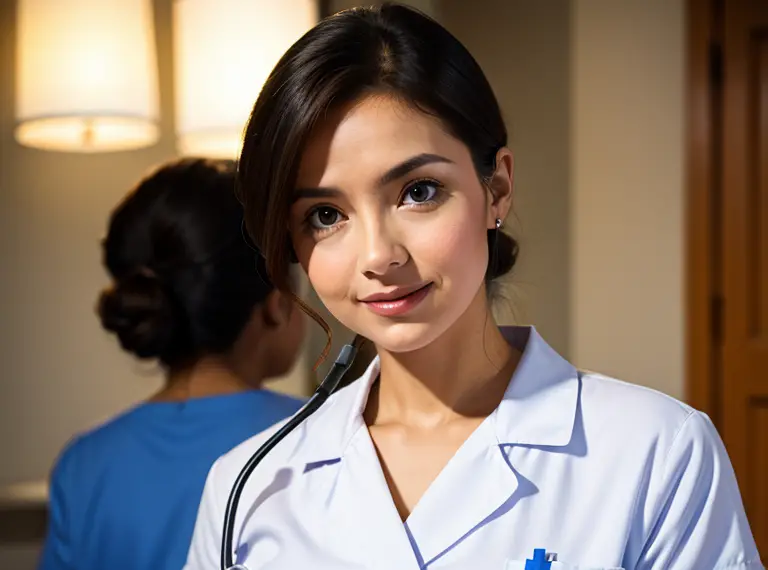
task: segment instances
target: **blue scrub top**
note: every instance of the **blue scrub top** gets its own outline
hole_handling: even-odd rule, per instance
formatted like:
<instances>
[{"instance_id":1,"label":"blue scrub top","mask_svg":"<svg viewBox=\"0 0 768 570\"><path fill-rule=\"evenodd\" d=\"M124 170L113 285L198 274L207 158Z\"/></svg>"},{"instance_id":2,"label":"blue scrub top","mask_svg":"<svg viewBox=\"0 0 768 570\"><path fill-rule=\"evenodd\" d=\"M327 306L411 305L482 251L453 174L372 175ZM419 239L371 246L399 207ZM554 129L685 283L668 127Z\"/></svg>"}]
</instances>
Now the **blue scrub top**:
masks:
<instances>
[{"instance_id":1,"label":"blue scrub top","mask_svg":"<svg viewBox=\"0 0 768 570\"><path fill-rule=\"evenodd\" d=\"M121 415L99 428L74 439L59 457L51 478L48 532L39 568L43 570L116 570L127 569L178 570L184 566L206 477L212 463L220 456L238 444L298 410L303 402L265 389L234 394L194 399L183 402L144 403Z\"/></svg>"}]
</instances>

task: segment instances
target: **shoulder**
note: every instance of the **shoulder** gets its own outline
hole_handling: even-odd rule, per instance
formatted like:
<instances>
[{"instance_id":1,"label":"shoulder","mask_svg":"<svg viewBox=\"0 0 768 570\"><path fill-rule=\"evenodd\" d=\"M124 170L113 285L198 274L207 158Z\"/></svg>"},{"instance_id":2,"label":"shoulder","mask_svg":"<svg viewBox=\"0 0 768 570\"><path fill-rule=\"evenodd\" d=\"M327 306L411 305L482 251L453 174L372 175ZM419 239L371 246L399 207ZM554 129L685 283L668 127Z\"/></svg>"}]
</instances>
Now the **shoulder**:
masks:
<instances>
[{"instance_id":1,"label":"shoulder","mask_svg":"<svg viewBox=\"0 0 768 570\"><path fill-rule=\"evenodd\" d=\"M691 418L696 422L696 417L704 416L688 405L664 393L642 386L626 382L594 372L582 372L581 377L581 392L580 403L585 426L604 429L610 427L617 435L629 432L641 436L653 438L664 437L669 444Z\"/></svg>"},{"instance_id":2,"label":"shoulder","mask_svg":"<svg viewBox=\"0 0 768 570\"><path fill-rule=\"evenodd\" d=\"M669 467L683 459L716 462L728 462L728 458L717 430L707 415L672 397L652 389L632 384L591 372L582 374L580 403L581 423L586 440L591 444L593 451L605 453L605 457L614 456L620 449L653 467L657 476L675 467Z\"/></svg>"},{"instance_id":3,"label":"shoulder","mask_svg":"<svg viewBox=\"0 0 768 570\"><path fill-rule=\"evenodd\" d=\"M65 448L63 454L71 456L86 458L92 461L108 452L113 451L119 443L135 431L137 422L142 414L146 414L145 405L141 404L122 412L115 416L95 426L80 433L73 437Z\"/></svg>"},{"instance_id":4,"label":"shoulder","mask_svg":"<svg viewBox=\"0 0 768 570\"><path fill-rule=\"evenodd\" d=\"M275 415L281 418L294 413L302 406L305 400L269 389L262 389L255 392L259 397L260 405Z\"/></svg>"},{"instance_id":5,"label":"shoulder","mask_svg":"<svg viewBox=\"0 0 768 570\"><path fill-rule=\"evenodd\" d=\"M615 457L616 449L622 449L647 465L653 465L653 478L673 478L687 470L702 470L702 474L718 465L730 470L730 461L717 429L707 415L672 397L654 390L593 373L583 373L581 393L582 421L586 438L598 449Z\"/></svg>"},{"instance_id":6,"label":"shoulder","mask_svg":"<svg viewBox=\"0 0 768 570\"><path fill-rule=\"evenodd\" d=\"M126 411L102 423L78 433L69 439L60 453L56 461L54 470L70 468L77 463L85 461L96 453L102 452L113 445L115 438L119 439L125 432L130 430L138 407Z\"/></svg>"},{"instance_id":7,"label":"shoulder","mask_svg":"<svg viewBox=\"0 0 768 570\"><path fill-rule=\"evenodd\" d=\"M60 452L55 461L50 475L51 485L52 489L57 488L61 491L63 487L68 487L70 483L74 482L77 478L78 465L82 464L83 448L83 441L82 436L75 436L68 441Z\"/></svg>"},{"instance_id":8,"label":"shoulder","mask_svg":"<svg viewBox=\"0 0 768 570\"><path fill-rule=\"evenodd\" d=\"M633 494L633 525L628 540L628 551L638 557L637 567L672 567L677 562L692 568L737 568L735 561L758 560L733 469L722 441L709 416L661 392L592 373L583 373L581 377L582 422L590 455L611 468L612 483L624 475L631 484L624 487Z\"/></svg>"},{"instance_id":9,"label":"shoulder","mask_svg":"<svg viewBox=\"0 0 768 570\"><path fill-rule=\"evenodd\" d=\"M300 405L306 400L301 398L294 396L268 388L263 388L255 391L271 402L293 406Z\"/></svg>"}]
</instances>

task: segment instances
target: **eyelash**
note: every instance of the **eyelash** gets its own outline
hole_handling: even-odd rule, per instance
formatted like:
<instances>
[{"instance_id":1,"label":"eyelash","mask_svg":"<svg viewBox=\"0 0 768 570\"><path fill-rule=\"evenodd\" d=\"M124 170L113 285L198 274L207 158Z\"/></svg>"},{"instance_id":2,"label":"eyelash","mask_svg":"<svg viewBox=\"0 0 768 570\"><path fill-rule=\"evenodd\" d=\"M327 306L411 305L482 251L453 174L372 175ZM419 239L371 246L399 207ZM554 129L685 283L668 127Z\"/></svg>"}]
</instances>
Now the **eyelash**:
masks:
<instances>
[{"instance_id":1,"label":"eyelash","mask_svg":"<svg viewBox=\"0 0 768 570\"><path fill-rule=\"evenodd\" d=\"M444 198L443 191L444 185L435 179L427 178L421 178L408 183L403 190L398 201L400 204L410 209L416 209L431 208L441 203ZM303 221L303 225L312 235L326 235L335 231L339 226L339 222L329 226L320 228L313 226L310 221L313 215L324 209L332 209L342 216L344 215L337 207L330 204L318 204L310 209L307 213ZM402 204L405 197L408 193L421 185L429 185L435 189L435 193L433 197L423 202L419 202L410 204Z\"/></svg>"},{"instance_id":2,"label":"eyelash","mask_svg":"<svg viewBox=\"0 0 768 570\"><path fill-rule=\"evenodd\" d=\"M408 193L415 188L421 185L427 185L435 188L435 193L433 197L428 200L408 205L409 208L419 208L433 206L440 203L444 197L443 192L443 186L438 180L427 178L421 178L413 181L407 184L400 197L400 203Z\"/></svg>"}]
</instances>

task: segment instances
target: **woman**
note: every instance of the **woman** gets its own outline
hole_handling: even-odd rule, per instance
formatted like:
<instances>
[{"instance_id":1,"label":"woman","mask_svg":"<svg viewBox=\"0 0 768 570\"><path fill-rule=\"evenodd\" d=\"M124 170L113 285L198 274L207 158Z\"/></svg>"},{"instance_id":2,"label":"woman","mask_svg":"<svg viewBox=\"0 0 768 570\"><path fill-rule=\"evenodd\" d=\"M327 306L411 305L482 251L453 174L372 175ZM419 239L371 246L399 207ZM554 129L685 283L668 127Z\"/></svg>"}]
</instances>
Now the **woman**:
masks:
<instances>
[{"instance_id":1,"label":"woman","mask_svg":"<svg viewBox=\"0 0 768 570\"><path fill-rule=\"evenodd\" d=\"M205 479L212 462L234 446L297 410L301 402L260 388L263 379L284 374L291 368L303 337L302 315L286 294L278 291L265 279L266 271L260 258L242 238L242 208L234 195L235 168L232 162L185 160L164 166L140 183L113 213L104 245L104 262L115 283L101 295L98 310L104 328L116 334L123 348L140 358L157 360L166 369L166 385L147 401L70 443L59 459L51 479L49 529L40 566L42 570L137 569L178 569L184 564Z\"/></svg>"},{"instance_id":2,"label":"woman","mask_svg":"<svg viewBox=\"0 0 768 570\"><path fill-rule=\"evenodd\" d=\"M322 302L344 325L375 343L378 357L360 379L340 391L270 453L253 474L241 498L234 529L236 562L250 569L460 569L599 568L720 570L761 568L729 461L712 423L704 415L662 394L576 369L554 352L532 327L499 328L492 319L489 286L513 267L518 247L501 227L512 202L513 160L499 106L482 71L464 47L437 23L406 7L389 5L343 12L320 23L295 44L279 62L257 100L245 136L239 180L249 230L265 253L271 277L286 290L289 259L298 260ZM224 508L237 472L272 431L246 442L215 463L208 478L187 564L188 570L218 569Z\"/></svg>"}]
</instances>

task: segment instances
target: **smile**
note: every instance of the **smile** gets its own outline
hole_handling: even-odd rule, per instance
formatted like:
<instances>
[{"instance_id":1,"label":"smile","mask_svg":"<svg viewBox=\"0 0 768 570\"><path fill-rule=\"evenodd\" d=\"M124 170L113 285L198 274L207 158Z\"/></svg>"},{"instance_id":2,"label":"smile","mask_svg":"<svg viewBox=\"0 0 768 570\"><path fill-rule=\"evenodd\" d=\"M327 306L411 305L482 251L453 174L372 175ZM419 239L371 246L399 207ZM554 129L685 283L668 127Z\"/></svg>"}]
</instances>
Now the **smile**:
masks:
<instances>
[{"instance_id":1,"label":"smile","mask_svg":"<svg viewBox=\"0 0 768 570\"><path fill-rule=\"evenodd\" d=\"M386 294L372 295L361 300L361 302L378 315L391 317L404 315L420 304L427 296L431 292L433 283L430 282L414 290L400 289Z\"/></svg>"}]
</instances>

